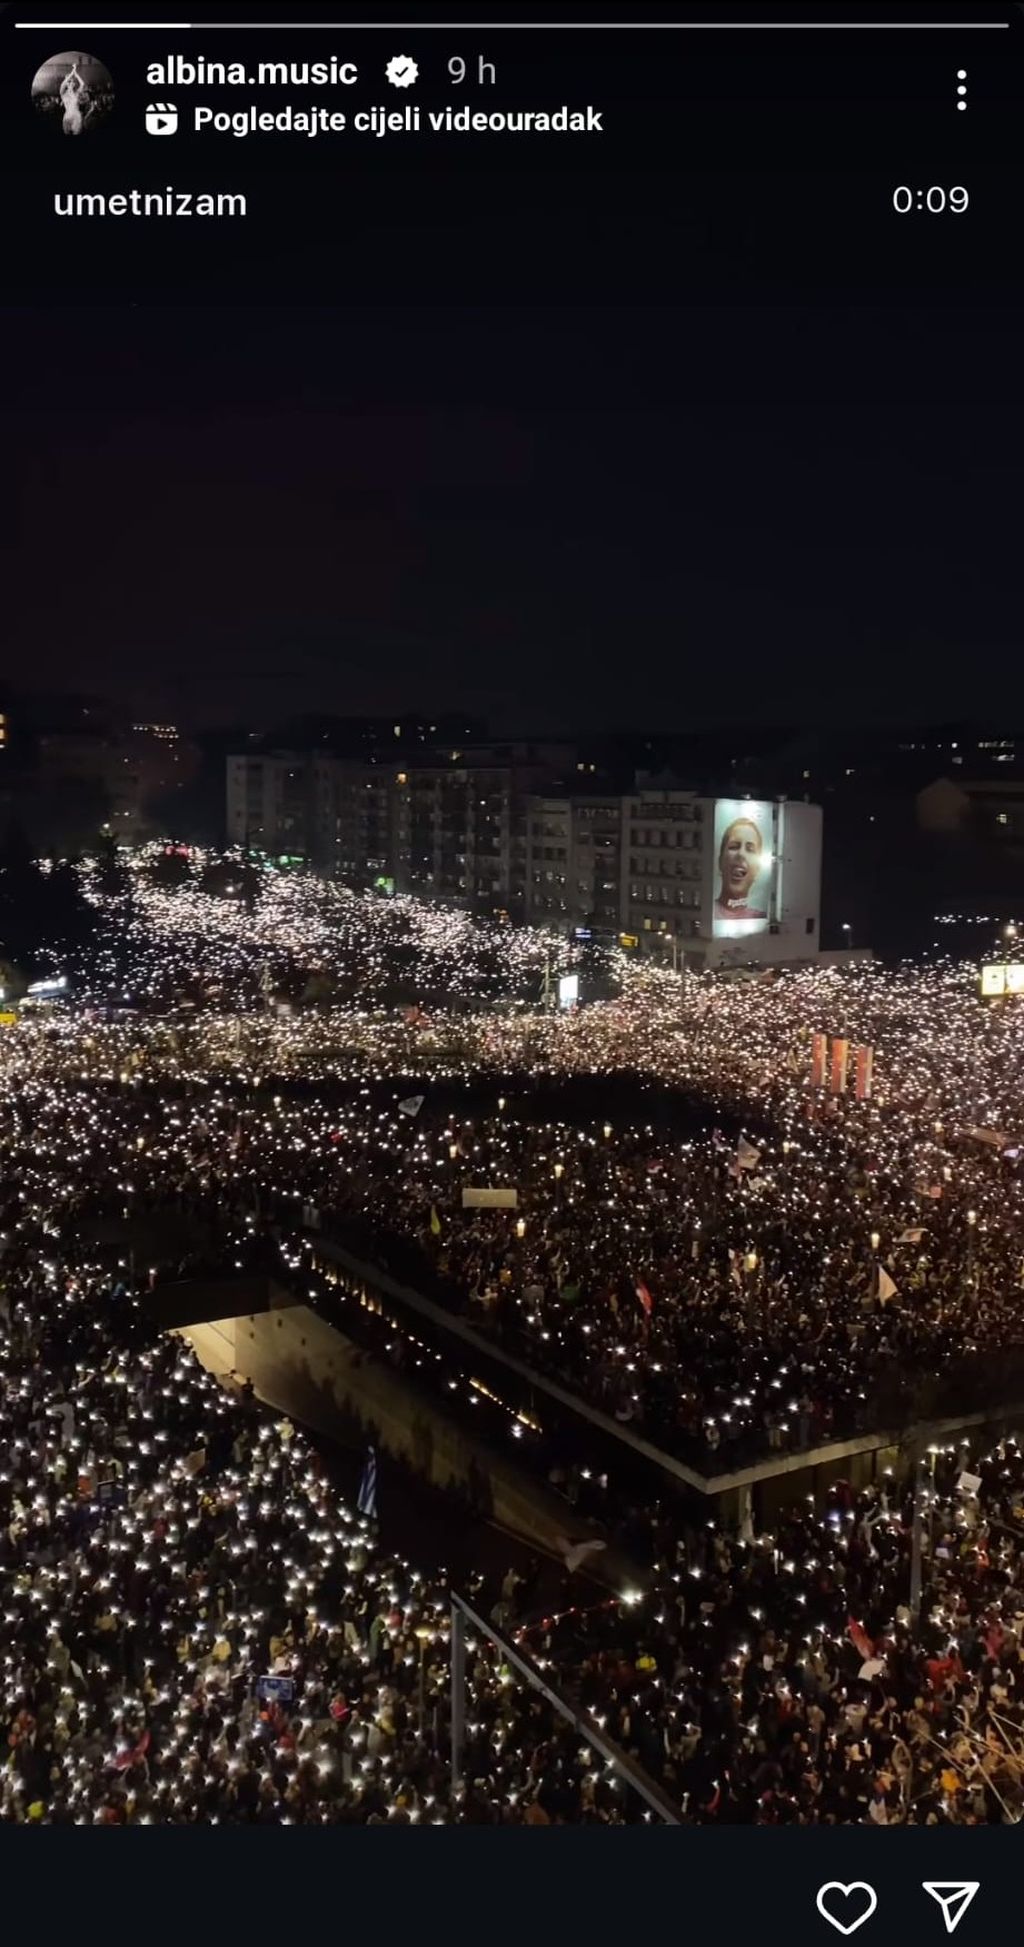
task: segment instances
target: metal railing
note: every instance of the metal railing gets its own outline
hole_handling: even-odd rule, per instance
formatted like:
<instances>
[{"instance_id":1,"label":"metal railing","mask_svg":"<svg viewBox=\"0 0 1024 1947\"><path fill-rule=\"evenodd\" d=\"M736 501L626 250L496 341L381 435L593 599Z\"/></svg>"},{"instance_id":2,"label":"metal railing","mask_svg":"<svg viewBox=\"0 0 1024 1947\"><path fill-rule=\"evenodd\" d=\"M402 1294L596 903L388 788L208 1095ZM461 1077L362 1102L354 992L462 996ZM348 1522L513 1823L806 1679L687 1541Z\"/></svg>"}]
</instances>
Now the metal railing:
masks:
<instances>
[{"instance_id":1,"label":"metal railing","mask_svg":"<svg viewBox=\"0 0 1024 1947\"><path fill-rule=\"evenodd\" d=\"M451 1595L451 1783L453 1798L462 1789L466 1720L465 1630L467 1621L494 1645L506 1663L561 1716L604 1761L612 1766L665 1824L677 1825L683 1822L681 1810L640 1765L585 1712L579 1710L557 1685L546 1678L534 1662L494 1624L484 1619L465 1598L453 1591Z\"/></svg>"}]
</instances>

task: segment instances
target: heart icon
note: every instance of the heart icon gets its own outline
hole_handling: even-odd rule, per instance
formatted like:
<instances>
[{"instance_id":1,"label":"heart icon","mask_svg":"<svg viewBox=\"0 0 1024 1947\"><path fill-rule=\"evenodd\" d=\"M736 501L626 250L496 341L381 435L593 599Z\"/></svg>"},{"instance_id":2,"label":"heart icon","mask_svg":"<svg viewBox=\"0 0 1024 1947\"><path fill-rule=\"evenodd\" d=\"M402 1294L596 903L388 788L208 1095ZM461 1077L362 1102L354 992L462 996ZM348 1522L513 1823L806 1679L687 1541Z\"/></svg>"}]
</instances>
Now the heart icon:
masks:
<instances>
[{"instance_id":1,"label":"heart icon","mask_svg":"<svg viewBox=\"0 0 1024 1947\"><path fill-rule=\"evenodd\" d=\"M859 1881L844 1884L834 1881L826 1883L819 1888L816 1900L818 1910L825 1919L844 1936L852 1934L873 1915L877 1907L877 1897L873 1888L865 1882ZM853 1903L862 1908L849 1919L840 1918L838 1913L830 1909L829 1899L831 1895L833 1906L838 1906L840 1914L843 1910L842 1902L851 1902L851 1896L864 1896ZM845 1910L852 1911L848 1903Z\"/></svg>"}]
</instances>

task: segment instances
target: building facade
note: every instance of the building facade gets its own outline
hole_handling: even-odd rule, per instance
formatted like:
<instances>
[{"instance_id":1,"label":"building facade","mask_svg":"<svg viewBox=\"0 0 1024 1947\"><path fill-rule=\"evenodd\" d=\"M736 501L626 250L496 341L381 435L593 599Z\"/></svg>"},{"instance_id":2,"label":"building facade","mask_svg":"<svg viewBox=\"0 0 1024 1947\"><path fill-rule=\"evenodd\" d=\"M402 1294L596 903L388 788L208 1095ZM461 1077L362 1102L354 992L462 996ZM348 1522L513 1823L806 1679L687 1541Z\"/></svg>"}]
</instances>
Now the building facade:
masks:
<instances>
[{"instance_id":1,"label":"building facade","mask_svg":"<svg viewBox=\"0 0 1024 1947\"><path fill-rule=\"evenodd\" d=\"M311 833L308 853L316 869L355 888L394 880L398 799L397 777L390 766L371 762L360 762L328 755L311 759Z\"/></svg>"},{"instance_id":2,"label":"building facade","mask_svg":"<svg viewBox=\"0 0 1024 1947\"><path fill-rule=\"evenodd\" d=\"M779 964L816 958L820 942L822 815L820 807L800 800L764 800L700 797L684 791L644 789L623 800L623 933L643 949L694 969Z\"/></svg>"},{"instance_id":3,"label":"building facade","mask_svg":"<svg viewBox=\"0 0 1024 1947\"><path fill-rule=\"evenodd\" d=\"M230 842L276 855L302 856L322 872L357 888L375 886L475 912L545 926L600 942L616 941L677 967L712 968L812 960L820 948L822 809L803 800L711 797L646 781L629 793L552 789L552 766L530 749L455 749L440 762L364 760L334 755L275 752L228 759L228 825Z\"/></svg>"},{"instance_id":4,"label":"building facade","mask_svg":"<svg viewBox=\"0 0 1024 1947\"><path fill-rule=\"evenodd\" d=\"M517 780L514 767L457 761L446 767L418 767L398 775L398 798L397 889L479 912L508 911L521 904L521 883Z\"/></svg>"},{"instance_id":5,"label":"building facade","mask_svg":"<svg viewBox=\"0 0 1024 1947\"><path fill-rule=\"evenodd\" d=\"M80 838L84 841L104 826L122 843L137 844L174 824L175 798L193 778L199 760L196 748L173 724L142 722L122 725L107 723L98 726L44 731L37 740L35 780L38 791L53 805L67 807L69 842L73 843L76 818L81 824Z\"/></svg>"},{"instance_id":6,"label":"building facade","mask_svg":"<svg viewBox=\"0 0 1024 1947\"><path fill-rule=\"evenodd\" d=\"M227 830L229 843L273 854L299 855L328 875L358 888L377 884L482 914L502 913L516 920L524 918L527 844L527 807L531 793L550 780L554 767L572 753L529 745L462 747L457 744L427 759L421 755L364 758L327 752L270 751L233 755L227 759Z\"/></svg>"},{"instance_id":7,"label":"building facade","mask_svg":"<svg viewBox=\"0 0 1024 1947\"><path fill-rule=\"evenodd\" d=\"M523 917L533 924L550 924L600 939L613 939L622 929L622 869L623 837L622 798L612 795L563 798L530 797L526 811L526 845Z\"/></svg>"},{"instance_id":8,"label":"building facade","mask_svg":"<svg viewBox=\"0 0 1024 1947\"><path fill-rule=\"evenodd\" d=\"M527 812L527 860L524 913L527 920L598 940L617 937L639 951L678 966L701 967L774 963L815 957L820 943L821 809L802 802L715 799L684 790L644 788L621 796L533 797Z\"/></svg>"},{"instance_id":9,"label":"building facade","mask_svg":"<svg viewBox=\"0 0 1024 1947\"><path fill-rule=\"evenodd\" d=\"M304 753L278 751L229 756L227 763L227 834L229 844L275 857L285 856L311 859L313 830L311 761Z\"/></svg>"}]
</instances>

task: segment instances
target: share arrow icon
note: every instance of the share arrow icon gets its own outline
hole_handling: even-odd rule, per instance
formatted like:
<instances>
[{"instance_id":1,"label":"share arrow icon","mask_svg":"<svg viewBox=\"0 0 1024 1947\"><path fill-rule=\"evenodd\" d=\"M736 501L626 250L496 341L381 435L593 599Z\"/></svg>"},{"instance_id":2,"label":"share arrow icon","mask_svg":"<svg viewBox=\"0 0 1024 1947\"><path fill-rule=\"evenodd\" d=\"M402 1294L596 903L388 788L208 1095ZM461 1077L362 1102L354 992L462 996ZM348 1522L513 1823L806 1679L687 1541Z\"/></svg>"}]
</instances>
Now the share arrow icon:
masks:
<instances>
[{"instance_id":1,"label":"share arrow icon","mask_svg":"<svg viewBox=\"0 0 1024 1947\"><path fill-rule=\"evenodd\" d=\"M941 1908L947 1934L952 1935L979 1889L980 1882L922 1882L923 1889L938 1901Z\"/></svg>"}]
</instances>

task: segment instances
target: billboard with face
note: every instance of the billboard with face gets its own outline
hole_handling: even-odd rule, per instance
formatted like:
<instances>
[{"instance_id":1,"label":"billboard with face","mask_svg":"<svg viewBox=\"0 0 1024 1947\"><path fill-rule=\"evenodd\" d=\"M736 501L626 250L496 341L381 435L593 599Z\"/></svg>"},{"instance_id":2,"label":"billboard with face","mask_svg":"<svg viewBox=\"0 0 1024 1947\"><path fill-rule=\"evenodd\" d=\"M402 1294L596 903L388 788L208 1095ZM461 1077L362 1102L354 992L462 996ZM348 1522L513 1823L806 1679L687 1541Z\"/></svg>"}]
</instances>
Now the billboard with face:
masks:
<instances>
[{"instance_id":1,"label":"billboard with face","mask_svg":"<svg viewBox=\"0 0 1024 1947\"><path fill-rule=\"evenodd\" d=\"M774 867L773 840L773 805L749 800L716 800L714 834L715 883L713 917L713 938L740 938L768 930L771 917Z\"/></svg>"}]
</instances>

